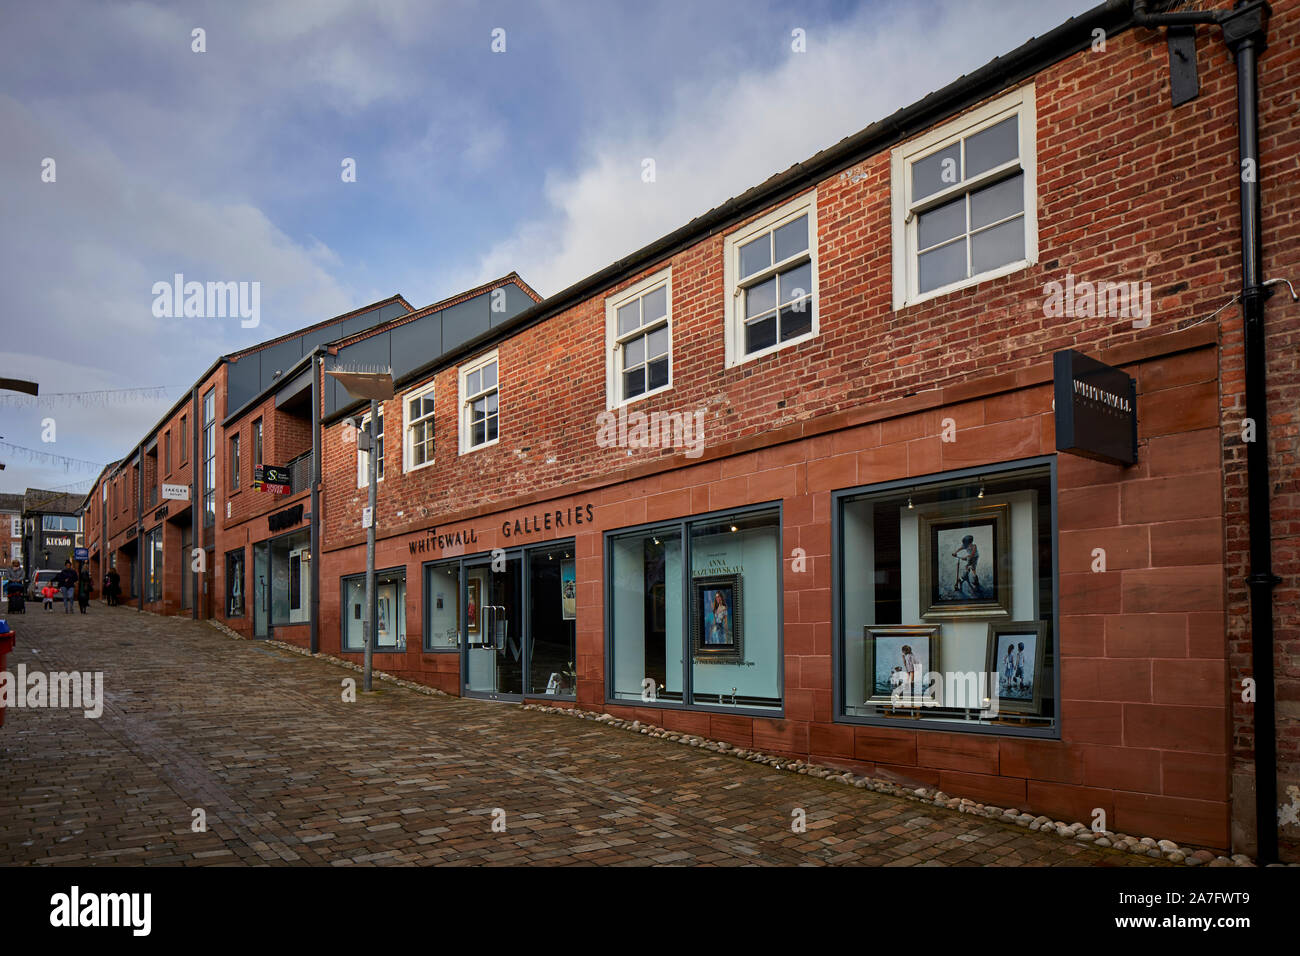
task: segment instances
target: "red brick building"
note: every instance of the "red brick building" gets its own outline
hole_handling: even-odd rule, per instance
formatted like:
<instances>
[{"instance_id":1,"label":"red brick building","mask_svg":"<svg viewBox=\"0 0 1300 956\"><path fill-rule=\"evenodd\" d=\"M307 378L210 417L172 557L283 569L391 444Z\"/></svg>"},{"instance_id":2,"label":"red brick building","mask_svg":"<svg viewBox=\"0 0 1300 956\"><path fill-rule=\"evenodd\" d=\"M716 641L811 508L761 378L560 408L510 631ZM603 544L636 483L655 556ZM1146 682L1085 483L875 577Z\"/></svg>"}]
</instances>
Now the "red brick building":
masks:
<instances>
[{"instance_id":1,"label":"red brick building","mask_svg":"<svg viewBox=\"0 0 1300 956\"><path fill-rule=\"evenodd\" d=\"M1300 829L1284 811L1300 779L1296 594L1296 307L1285 294L1267 304L1267 368L1247 367L1243 316L1300 274L1297 102L1300 95L1300 4L1287 0L1199 31L1199 95L1173 106L1165 31L1135 24L1128 3L1108 2L790 169L570 288L540 302L516 276L319 341L234 403L224 389L251 352L221 362L195 391L217 395L215 519L208 574L231 626L359 660L372 617L376 667L457 693L503 700L539 699L622 714L750 747L936 786L952 794L1089 822L1102 810L1108 828L1217 847L1254 848L1257 703L1242 698L1256 669L1247 580L1252 571L1246 434L1269 434L1275 686L1278 803L1282 852L1294 856ZM1137 459L1127 467L1058 452L1053 357L1070 349L1126 371L1136 387ZM367 365L391 367L398 394L382 406L375 607L364 608L366 458L355 442L366 411L328 372ZM1261 275L1244 279L1237 66L1258 26L1259 156ZM249 491L250 443L259 420L268 463L318 460L320 485L275 500ZM105 479L109 497L152 481L148 440ZM1266 381L1269 420L1246 425L1249 382ZM269 582L261 616L229 601L237 567L241 596ZM109 515L108 542L134 562L129 537Z\"/></svg>"}]
</instances>

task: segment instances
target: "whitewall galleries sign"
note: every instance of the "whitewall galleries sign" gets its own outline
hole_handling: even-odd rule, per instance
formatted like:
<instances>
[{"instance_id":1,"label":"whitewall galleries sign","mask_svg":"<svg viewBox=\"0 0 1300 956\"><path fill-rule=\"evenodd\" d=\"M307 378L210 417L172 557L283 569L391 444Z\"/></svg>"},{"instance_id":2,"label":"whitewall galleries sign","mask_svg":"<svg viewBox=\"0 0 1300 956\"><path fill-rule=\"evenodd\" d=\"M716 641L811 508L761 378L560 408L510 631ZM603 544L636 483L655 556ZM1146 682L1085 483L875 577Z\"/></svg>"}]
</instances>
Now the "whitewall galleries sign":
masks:
<instances>
[{"instance_id":1,"label":"whitewall galleries sign","mask_svg":"<svg viewBox=\"0 0 1300 956\"><path fill-rule=\"evenodd\" d=\"M1127 466L1137 462L1137 442L1136 383L1126 372L1090 358L1074 350L1063 350L1053 355L1056 449L1100 461Z\"/></svg>"}]
</instances>

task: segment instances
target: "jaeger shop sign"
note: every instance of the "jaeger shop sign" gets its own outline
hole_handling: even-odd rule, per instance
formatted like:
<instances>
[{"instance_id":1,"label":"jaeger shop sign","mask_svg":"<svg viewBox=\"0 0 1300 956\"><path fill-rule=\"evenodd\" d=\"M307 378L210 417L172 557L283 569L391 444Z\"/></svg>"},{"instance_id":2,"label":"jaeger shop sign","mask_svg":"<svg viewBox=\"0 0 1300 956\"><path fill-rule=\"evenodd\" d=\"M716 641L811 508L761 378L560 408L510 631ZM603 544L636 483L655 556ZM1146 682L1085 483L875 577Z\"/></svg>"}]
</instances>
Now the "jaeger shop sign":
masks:
<instances>
[{"instance_id":1,"label":"jaeger shop sign","mask_svg":"<svg viewBox=\"0 0 1300 956\"><path fill-rule=\"evenodd\" d=\"M1056 450L1114 464L1133 465L1137 457L1136 382L1122 370L1102 363L1073 350L1065 350L1053 354Z\"/></svg>"},{"instance_id":2,"label":"jaeger shop sign","mask_svg":"<svg viewBox=\"0 0 1300 956\"><path fill-rule=\"evenodd\" d=\"M506 539L515 539L539 533L553 533L566 532L573 527L594 522L594 510L592 504L584 503L542 512L533 513L514 519L504 520L501 525L502 537ZM467 526L453 531L440 531L435 527L419 533L418 538L407 542L412 555L438 552L450 547L471 547L478 544L477 529Z\"/></svg>"}]
</instances>

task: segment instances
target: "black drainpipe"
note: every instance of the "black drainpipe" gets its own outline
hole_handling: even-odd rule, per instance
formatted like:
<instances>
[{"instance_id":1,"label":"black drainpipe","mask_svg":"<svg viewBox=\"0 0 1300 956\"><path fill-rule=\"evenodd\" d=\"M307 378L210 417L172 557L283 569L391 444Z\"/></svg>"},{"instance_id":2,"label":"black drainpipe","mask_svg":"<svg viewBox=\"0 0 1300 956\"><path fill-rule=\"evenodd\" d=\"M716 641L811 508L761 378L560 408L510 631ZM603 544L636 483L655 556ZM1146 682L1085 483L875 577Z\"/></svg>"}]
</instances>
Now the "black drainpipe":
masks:
<instances>
[{"instance_id":1,"label":"black drainpipe","mask_svg":"<svg viewBox=\"0 0 1300 956\"><path fill-rule=\"evenodd\" d=\"M310 650L314 654L319 652L320 570L321 523L320 519L321 499L320 495L322 446L321 403L321 376L323 372L322 356L325 352L324 346L319 346L314 350L311 365L312 441L313 453L309 476L311 490L310 497L310 512L311 594L309 602L310 630Z\"/></svg>"},{"instance_id":2,"label":"black drainpipe","mask_svg":"<svg viewBox=\"0 0 1300 956\"><path fill-rule=\"evenodd\" d=\"M1254 730L1257 856L1262 863L1276 862L1278 854L1274 658L1273 590L1280 580L1273 572L1271 558L1270 479L1268 458L1265 330L1265 303L1272 291L1261 280L1261 169L1258 159L1258 56L1265 49L1270 6L1263 0L1238 0L1232 10L1149 14L1145 0L1133 0L1134 23L1152 28L1210 23L1219 25L1236 64L1239 153L1238 175L1241 219L1242 306L1244 326L1246 416L1255 423L1255 441L1246 443L1250 549L1250 572L1247 578L1250 598L1252 671L1255 683Z\"/></svg>"}]
</instances>

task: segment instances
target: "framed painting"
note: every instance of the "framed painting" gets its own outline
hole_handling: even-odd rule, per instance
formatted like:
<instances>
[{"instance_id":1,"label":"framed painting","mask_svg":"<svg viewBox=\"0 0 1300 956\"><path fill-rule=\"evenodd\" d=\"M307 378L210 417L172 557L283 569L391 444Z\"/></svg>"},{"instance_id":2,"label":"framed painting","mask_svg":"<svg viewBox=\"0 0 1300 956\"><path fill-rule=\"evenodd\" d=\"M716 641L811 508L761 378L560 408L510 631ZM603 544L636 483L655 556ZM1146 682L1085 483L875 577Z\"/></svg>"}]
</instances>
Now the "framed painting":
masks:
<instances>
[{"instance_id":1,"label":"framed painting","mask_svg":"<svg viewBox=\"0 0 1300 956\"><path fill-rule=\"evenodd\" d=\"M693 580L691 625L693 658L699 662L740 663L744 661L743 642L742 581L740 573L699 577Z\"/></svg>"},{"instance_id":2,"label":"framed painting","mask_svg":"<svg viewBox=\"0 0 1300 956\"><path fill-rule=\"evenodd\" d=\"M999 712L1033 715L1041 713L1046 648L1048 637L1048 625L1044 622L993 622L988 625L986 672L996 675L996 682Z\"/></svg>"},{"instance_id":3,"label":"framed painting","mask_svg":"<svg viewBox=\"0 0 1300 956\"><path fill-rule=\"evenodd\" d=\"M479 638L481 631L479 616L481 604L481 580L475 577L469 577L467 581L467 592L466 615L467 633L470 638Z\"/></svg>"},{"instance_id":4,"label":"framed painting","mask_svg":"<svg viewBox=\"0 0 1300 956\"><path fill-rule=\"evenodd\" d=\"M901 707L935 706L941 689L935 677L939 670L939 638L941 629L940 625L864 625L864 639L866 646L866 683L864 704L869 705L889 705Z\"/></svg>"},{"instance_id":5,"label":"framed painting","mask_svg":"<svg viewBox=\"0 0 1300 956\"><path fill-rule=\"evenodd\" d=\"M1010 509L1006 503L958 509L949 507L920 509L918 514L919 604L922 618L1010 617L1011 604L1009 535Z\"/></svg>"}]
</instances>

